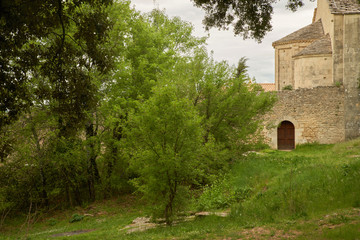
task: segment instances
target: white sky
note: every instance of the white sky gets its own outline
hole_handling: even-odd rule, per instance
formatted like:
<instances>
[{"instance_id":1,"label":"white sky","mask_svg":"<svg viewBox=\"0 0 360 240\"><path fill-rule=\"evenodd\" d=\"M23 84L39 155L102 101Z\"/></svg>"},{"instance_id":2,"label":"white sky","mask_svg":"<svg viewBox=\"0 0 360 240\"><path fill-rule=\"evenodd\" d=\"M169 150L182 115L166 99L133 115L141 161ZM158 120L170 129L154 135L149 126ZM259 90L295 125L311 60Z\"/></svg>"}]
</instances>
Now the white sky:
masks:
<instances>
[{"instance_id":1,"label":"white sky","mask_svg":"<svg viewBox=\"0 0 360 240\"><path fill-rule=\"evenodd\" d=\"M274 50L271 43L311 23L316 2L305 1L305 6L294 13L285 8L287 0L281 0L274 6L274 13L272 21L273 31L267 34L260 45L254 40L243 40L240 36L235 37L232 30L222 31L215 29L210 30L207 49L214 52L213 57L218 61L226 60L231 64L236 65L241 56L248 58L247 64L249 67L248 71L250 76L256 78L257 83L269 83L274 82ZM195 36L205 36L208 34L204 29L202 22L204 12L200 8L196 8L190 0L156 0L156 4L154 0L131 0L131 4L136 9L143 12L150 12L154 7L166 10L166 14L170 16L178 16L183 20L190 22L195 26Z\"/></svg>"}]
</instances>

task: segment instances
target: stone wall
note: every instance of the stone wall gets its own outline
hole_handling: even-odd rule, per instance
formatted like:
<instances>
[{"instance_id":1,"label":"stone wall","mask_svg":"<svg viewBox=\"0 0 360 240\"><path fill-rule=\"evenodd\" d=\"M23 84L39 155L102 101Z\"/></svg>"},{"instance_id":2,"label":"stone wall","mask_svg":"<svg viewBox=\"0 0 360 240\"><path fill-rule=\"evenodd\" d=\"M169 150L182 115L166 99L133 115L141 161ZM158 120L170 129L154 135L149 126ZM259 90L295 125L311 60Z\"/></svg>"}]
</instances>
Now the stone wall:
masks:
<instances>
[{"instance_id":1,"label":"stone wall","mask_svg":"<svg viewBox=\"0 0 360 240\"><path fill-rule=\"evenodd\" d=\"M340 142L345 140L345 121L344 117L345 113L345 108L344 104L345 94L344 89L338 87L332 86L330 87L318 87L310 89L301 89L286 91L274 92L278 97L278 101L271 112L268 113L265 117L266 126L264 130L264 134L270 147L277 148L277 127L281 122L286 120L292 122L295 127L295 144L299 144L315 142L326 144Z\"/></svg>"},{"instance_id":2,"label":"stone wall","mask_svg":"<svg viewBox=\"0 0 360 240\"><path fill-rule=\"evenodd\" d=\"M275 47L275 76L276 90L281 90L290 84L293 88L295 84L294 79L294 61L293 56L298 53L310 44L312 42L295 42L297 43L292 43L280 45Z\"/></svg>"},{"instance_id":3,"label":"stone wall","mask_svg":"<svg viewBox=\"0 0 360 240\"><path fill-rule=\"evenodd\" d=\"M269 126L275 126L275 128L263 130L272 147L277 148L277 127L281 122L286 120L292 122L295 127L295 143L300 144L309 142L334 143L355 138L360 136L360 27L360 13L351 11L339 12L329 8L329 0L318 0L318 7L315 13L314 20L322 19L324 34L329 33L331 40L332 56L293 56L311 43L309 42L290 42L275 46L275 78L276 88L279 100L272 112L266 115L265 120ZM296 90L288 91L281 91L286 85L291 85ZM340 89L333 85L341 85Z\"/></svg>"},{"instance_id":4,"label":"stone wall","mask_svg":"<svg viewBox=\"0 0 360 240\"><path fill-rule=\"evenodd\" d=\"M329 4L328 0L318 0L317 3L317 9L315 18L315 22L321 19L322 21L324 33L325 35L329 33L331 37L332 42L333 42L334 30L334 16L331 12L329 8Z\"/></svg>"},{"instance_id":5,"label":"stone wall","mask_svg":"<svg viewBox=\"0 0 360 240\"><path fill-rule=\"evenodd\" d=\"M294 84L295 82L294 89L303 88L311 88L321 86L334 86L332 75L332 57L331 53L326 55L308 55L296 57L294 59Z\"/></svg>"},{"instance_id":6,"label":"stone wall","mask_svg":"<svg viewBox=\"0 0 360 240\"><path fill-rule=\"evenodd\" d=\"M345 104L345 127L346 139L350 139L355 138L360 136L360 95L358 78L360 81L360 18L359 14L349 14L345 15L342 15L344 25L343 26L343 42L344 46L343 55L343 82L345 89L346 93Z\"/></svg>"}]
</instances>

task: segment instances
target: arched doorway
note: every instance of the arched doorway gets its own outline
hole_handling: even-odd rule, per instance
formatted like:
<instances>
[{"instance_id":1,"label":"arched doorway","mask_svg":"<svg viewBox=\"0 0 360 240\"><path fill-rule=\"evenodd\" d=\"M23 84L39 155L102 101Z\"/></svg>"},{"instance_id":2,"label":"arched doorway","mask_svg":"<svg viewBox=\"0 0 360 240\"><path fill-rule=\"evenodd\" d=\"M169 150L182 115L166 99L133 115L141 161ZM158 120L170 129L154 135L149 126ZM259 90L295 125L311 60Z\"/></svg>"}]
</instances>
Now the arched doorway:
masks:
<instances>
[{"instance_id":1,"label":"arched doorway","mask_svg":"<svg viewBox=\"0 0 360 240\"><path fill-rule=\"evenodd\" d=\"M281 150L291 150L295 148L295 128L293 124L289 121L283 121L278 128L277 135L278 145L278 149Z\"/></svg>"}]
</instances>

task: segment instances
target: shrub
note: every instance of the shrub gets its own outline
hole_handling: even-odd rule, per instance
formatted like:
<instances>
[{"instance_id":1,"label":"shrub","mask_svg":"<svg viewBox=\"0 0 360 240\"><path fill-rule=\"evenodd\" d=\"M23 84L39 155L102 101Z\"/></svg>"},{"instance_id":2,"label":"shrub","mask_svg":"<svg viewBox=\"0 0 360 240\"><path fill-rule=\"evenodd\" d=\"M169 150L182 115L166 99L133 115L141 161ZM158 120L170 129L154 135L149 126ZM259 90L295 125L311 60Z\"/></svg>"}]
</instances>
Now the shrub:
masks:
<instances>
[{"instance_id":1,"label":"shrub","mask_svg":"<svg viewBox=\"0 0 360 240\"><path fill-rule=\"evenodd\" d=\"M222 209L230 207L234 203L243 201L249 197L253 191L253 189L247 186L243 187L235 187L231 180L227 177L217 180L211 185L206 186L203 188L203 192L199 198L197 202L197 209L201 211L205 210L209 210Z\"/></svg>"},{"instance_id":2,"label":"shrub","mask_svg":"<svg viewBox=\"0 0 360 240\"><path fill-rule=\"evenodd\" d=\"M72 223L77 222L83 220L84 216L76 213L75 214L74 213L69 221L69 223Z\"/></svg>"},{"instance_id":3,"label":"shrub","mask_svg":"<svg viewBox=\"0 0 360 240\"><path fill-rule=\"evenodd\" d=\"M287 85L283 87L283 90L293 90L293 86L291 85Z\"/></svg>"}]
</instances>

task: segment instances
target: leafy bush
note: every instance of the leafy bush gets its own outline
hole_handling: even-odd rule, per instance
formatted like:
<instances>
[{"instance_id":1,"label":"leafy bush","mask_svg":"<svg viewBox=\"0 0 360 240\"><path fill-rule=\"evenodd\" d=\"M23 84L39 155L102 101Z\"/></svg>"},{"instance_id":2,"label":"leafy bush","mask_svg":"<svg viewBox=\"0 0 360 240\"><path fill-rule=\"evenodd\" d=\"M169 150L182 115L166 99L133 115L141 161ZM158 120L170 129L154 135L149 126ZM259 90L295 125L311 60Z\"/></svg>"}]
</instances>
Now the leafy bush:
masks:
<instances>
[{"instance_id":1,"label":"leafy bush","mask_svg":"<svg viewBox=\"0 0 360 240\"><path fill-rule=\"evenodd\" d=\"M69 223L72 223L77 222L83 220L84 216L76 213L75 214L74 213L69 221Z\"/></svg>"},{"instance_id":2,"label":"leafy bush","mask_svg":"<svg viewBox=\"0 0 360 240\"><path fill-rule=\"evenodd\" d=\"M55 226L58 222L56 219L52 218L50 218L50 220L49 218L47 222L49 226Z\"/></svg>"},{"instance_id":3,"label":"leafy bush","mask_svg":"<svg viewBox=\"0 0 360 240\"><path fill-rule=\"evenodd\" d=\"M200 118L189 100L177 96L175 87L165 87L156 89L154 95L147 101L142 104L138 113L130 116L130 125L128 133L128 142L131 147L129 150L133 156L130 161L130 165L139 177L131 181L148 201L152 202L156 207L154 208L153 217L160 216L165 218L167 224L171 224L172 218L184 203L183 198L189 187L198 179L202 172L199 167L204 159L198 157L200 148L201 150L202 130L200 123Z\"/></svg>"},{"instance_id":4,"label":"leafy bush","mask_svg":"<svg viewBox=\"0 0 360 240\"><path fill-rule=\"evenodd\" d=\"M203 192L199 198L197 202L197 209L201 211L205 210L209 210L222 209L229 207L234 203L243 201L248 198L251 194L253 190L249 187L235 187L231 181L228 177L224 177L214 181L212 185L208 185L203 188Z\"/></svg>"},{"instance_id":5,"label":"leafy bush","mask_svg":"<svg viewBox=\"0 0 360 240\"><path fill-rule=\"evenodd\" d=\"M293 86L291 85L287 85L283 87L283 90L293 90Z\"/></svg>"}]
</instances>

